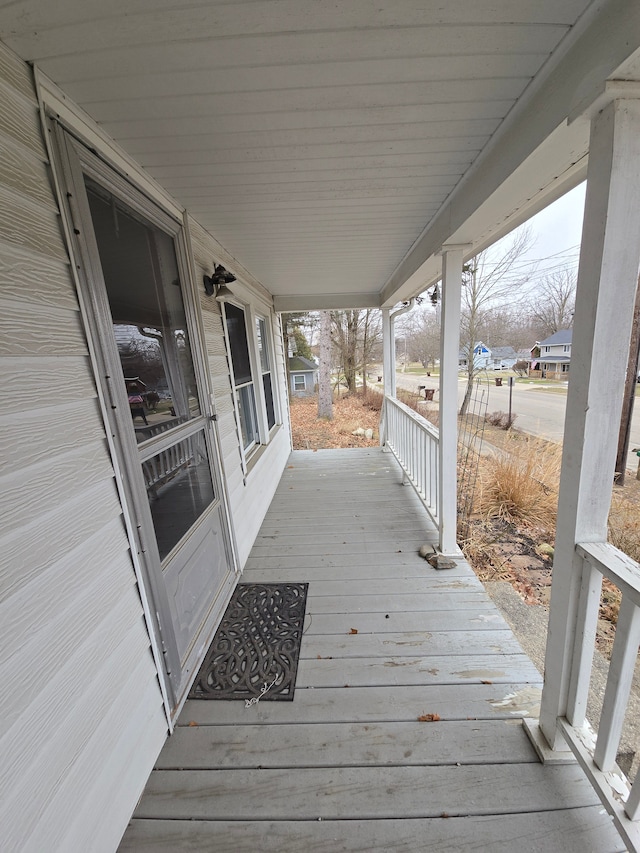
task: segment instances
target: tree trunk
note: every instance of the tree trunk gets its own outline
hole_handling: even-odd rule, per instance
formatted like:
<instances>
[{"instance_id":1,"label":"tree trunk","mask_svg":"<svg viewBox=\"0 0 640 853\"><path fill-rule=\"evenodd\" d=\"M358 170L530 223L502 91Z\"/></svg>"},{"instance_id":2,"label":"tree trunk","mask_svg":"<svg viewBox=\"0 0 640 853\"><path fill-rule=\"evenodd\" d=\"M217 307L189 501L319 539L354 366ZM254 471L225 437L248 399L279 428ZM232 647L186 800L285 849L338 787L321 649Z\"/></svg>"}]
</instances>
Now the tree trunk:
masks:
<instances>
[{"instance_id":1,"label":"tree trunk","mask_svg":"<svg viewBox=\"0 0 640 853\"><path fill-rule=\"evenodd\" d=\"M363 384L362 388L363 398L366 398L367 394L367 372L368 350L368 334L369 328L370 310L366 309L363 337L362 356L362 374Z\"/></svg>"},{"instance_id":2,"label":"tree trunk","mask_svg":"<svg viewBox=\"0 0 640 853\"><path fill-rule=\"evenodd\" d=\"M329 311L322 311L320 317L320 335L319 344L320 348L319 361L319 382L318 405L318 418L322 418L332 420L333 415L332 408L332 394L330 370L331 366L331 316Z\"/></svg>"},{"instance_id":3,"label":"tree trunk","mask_svg":"<svg viewBox=\"0 0 640 853\"><path fill-rule=\"evenodd\" d=\"M473 388L473 374L470 372L467 377L467 383L463 400L461 405L459 414L463 416L467 413L468 408Z\"/></svg>"},{"instance_id":4,"label":"tree trunk","mask_svg":"<svg viewBox=\"0 0 640 853\"><path fill-rule=\"evenodd\" d=\"M356 393L357 387L356 379L357 361L358 325L359 315L359 311L347 311L347 336L344 369L346 385L349 393Z\"/></svg>"}]
</instances>

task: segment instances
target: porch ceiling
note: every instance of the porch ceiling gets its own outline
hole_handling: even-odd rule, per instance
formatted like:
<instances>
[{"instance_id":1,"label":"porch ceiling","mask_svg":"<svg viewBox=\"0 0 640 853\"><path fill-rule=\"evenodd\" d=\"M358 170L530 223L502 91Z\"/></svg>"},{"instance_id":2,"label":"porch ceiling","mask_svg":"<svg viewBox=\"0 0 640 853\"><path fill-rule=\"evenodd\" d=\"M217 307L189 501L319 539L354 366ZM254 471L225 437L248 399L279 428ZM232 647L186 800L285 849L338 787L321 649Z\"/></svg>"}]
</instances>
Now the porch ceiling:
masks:
<instances>
[{"instance_id":1,"label":"porch ceiling","mask_svg":"<svg viewBox=\"0 0 640 853\"><path fill-rule=\"evenodd\" d=\"M566 115L584 98L590 102L610 75L636 76L619 68L640 45L640 15L636 0L386 0L362 0L338 5L329 0L4 0L0 4L0 38L23 58L34 62L209 230L227 251L275 296L278 309L389 304L418 291L438 274L437 251L445 240L485 245L584 176L587 123L566 124Z\"/></svg>"}]
</instances>

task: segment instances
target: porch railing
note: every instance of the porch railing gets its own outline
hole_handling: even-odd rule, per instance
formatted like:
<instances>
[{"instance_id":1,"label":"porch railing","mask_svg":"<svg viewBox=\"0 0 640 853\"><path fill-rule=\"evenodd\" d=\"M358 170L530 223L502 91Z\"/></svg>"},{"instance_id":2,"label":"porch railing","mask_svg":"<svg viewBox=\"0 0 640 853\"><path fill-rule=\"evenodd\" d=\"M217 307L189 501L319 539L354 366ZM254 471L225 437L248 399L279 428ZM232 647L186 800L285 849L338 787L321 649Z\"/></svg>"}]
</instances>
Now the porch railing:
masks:
<instances>
[{"instance_id":1,"label":"porch railing","mask_svg":"<svg viewBox=\"0 0 640 853\"><path fill-rule=\"evenodd\" d=\"M576 550L583 563L582 583L575 645L571 667L569 702L566 716L558 721L564 736L631 850L640 850L640 779L636 778L631 787L616 766L616 759L640 643L640 564L609 543L577 543ZM595 736L585 719L603 577L613 583L622 595L598 732Z\"/></svg>"},{"instance_id":2,"label":"porch railing","mask_svg":"<svg viewBox=\"0 0 640 853\"><path fill-rule=\"evenodd\" d=\"M394 455L403 470L406 480L411 483L434 523L439 527L439 433L437 428L416 412L395 398L385 395L381 423L381 441Z\"/></svg>"}]
</instances>

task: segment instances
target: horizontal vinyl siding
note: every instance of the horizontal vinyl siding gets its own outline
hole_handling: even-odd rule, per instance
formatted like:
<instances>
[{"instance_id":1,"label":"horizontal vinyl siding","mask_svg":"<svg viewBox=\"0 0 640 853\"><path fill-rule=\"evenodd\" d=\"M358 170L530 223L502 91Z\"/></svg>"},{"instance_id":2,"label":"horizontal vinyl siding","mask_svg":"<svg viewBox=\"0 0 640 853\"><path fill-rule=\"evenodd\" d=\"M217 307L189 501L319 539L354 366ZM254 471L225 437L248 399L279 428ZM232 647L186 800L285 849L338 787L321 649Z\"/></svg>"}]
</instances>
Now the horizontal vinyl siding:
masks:
<instances>
[{"instance_id":1,"label":"horizontal vinyl siding","mask_svg":"<svg viewBox=\"0 0 640 853\"><path fill-rule=\"evenodd\" d=\"M281 427L272 439L267 452L262 455L246 477L246 486L236 488L230 495L231 510L234 518L240 563L244 566L278 484L291 451L288 432Z\"/></svg>"},{"instance_id":2,"label":"horizontal vinyl siding","mask_svg":"<svg viewBox=\"0 0 640 853\"><path fill-rule=\"evenodd\" d=\"M114 851L167 732L162 701L138 592L79 309L48 171L30 70L0 44L0 562L0 783L0 846L3 851Z\"/></svg>"},{"instance_id":3,"label":"horizontal vinyl siding","mask_svg":"<svg viewBox=\"0 0 640 853\"><path fill-rule=\"evenodd\" d=\"M220 447L240 565L245 563L279 481L291 449L288 416L288 402L284 372L283 345L280 324L261 294L256 294L256 310L262 315L270 317L276 363L274 389L279 399L279 409L283 426L272 433L271 441L245 477L242 468L238 425L236 419L220 306L215 298L205 296L202 288L198 287L208 365L215 399ZM192 222L190 227L196 268L196 281L199 286L204 274L210 274L218 248L213 239L197 223Z\"/></svg>"}]
</instances>

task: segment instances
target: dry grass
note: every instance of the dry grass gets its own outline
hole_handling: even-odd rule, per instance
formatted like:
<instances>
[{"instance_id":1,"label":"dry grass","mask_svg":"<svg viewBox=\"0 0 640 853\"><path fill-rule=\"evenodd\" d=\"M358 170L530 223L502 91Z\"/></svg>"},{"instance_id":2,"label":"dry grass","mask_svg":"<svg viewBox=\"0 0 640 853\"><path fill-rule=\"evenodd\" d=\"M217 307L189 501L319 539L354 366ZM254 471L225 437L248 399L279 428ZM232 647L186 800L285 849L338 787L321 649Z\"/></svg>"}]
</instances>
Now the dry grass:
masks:
<instances>
[{"instance_id":1,"label":"dry grass","mask_svg":"<svg viewBox=\"0 0 640 853\"><path fill-rule=\"evenodd\" d=\"M549 604L552 569L551 547L554 543L561 458L561 446L516 432L509 433L499 432L503 440L495 441L497 430L493 430L488 439L501 447L480 457L478 482L467 539L461 543L466 556L481 580L504 580L510 582L526 602L532 604ZM640 563L640 483L629 479L623 490L613 489L609 523L609 542ZM621 598L620 590L605 578L602 589L597 644L603 654L610 656ZM540 550L541 542L549 549L549 555Z\"/></svg>"},{"instance_id":2,"label":"dry grass","mask_svg":"<svg viewBox=\"0 0 640 853\"><path fill-rule=\"evenodd\" d=\"M505 441L502 450L489 457L483 456L480 463L479 482L475 509L482 517L550 529L555 527L561 452L560 446L534 440L523 445L519 440Z\"/></svg>"},{"instance_id":3,"label":"dry grass","mask_svg":"<svg viewBox=\"0 0 640 853\"><path fill-rule=\"evenodd\" d=\"M640 562L640 532L639 527L640 515L638 503L625 495L620 494L614 489L608 524L609 534L609 541L615 546L638 562Z\"/></svg>"},{"instance_id":4,"label":"dry grass","mask_svg":"<svg viewBox=\"0 0 640 853\"><path fill-rule=\"evenodd\" d=\"M344 395L333 399L333 421L319 420L317 416L317 396L292 399L290 407L293 445L294 449L306 449L317 450L333 448L358 447L372 447L378 445L379 410L375 410L376 401L372 398L365 406L360 395ZM351 434L358 428L373 430L373 438L369 439Z\"/></svg>"}]
</instances>

